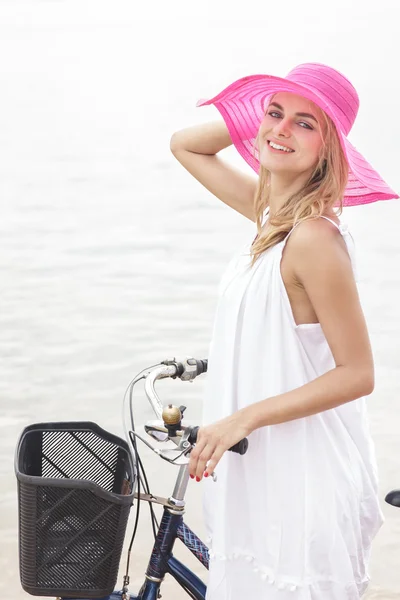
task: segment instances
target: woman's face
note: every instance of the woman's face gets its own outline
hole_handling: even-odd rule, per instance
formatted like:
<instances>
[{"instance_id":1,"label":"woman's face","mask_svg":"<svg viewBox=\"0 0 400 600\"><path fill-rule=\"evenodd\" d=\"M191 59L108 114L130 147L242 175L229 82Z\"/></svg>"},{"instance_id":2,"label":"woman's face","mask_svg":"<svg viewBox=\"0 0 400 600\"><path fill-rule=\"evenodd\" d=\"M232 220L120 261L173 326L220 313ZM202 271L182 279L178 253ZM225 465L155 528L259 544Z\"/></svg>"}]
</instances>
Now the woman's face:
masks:
<instances>
[{"instance_id":1,"label":"woman's face","mask_svg":"<svg viewBox=\"0 0 400 600\"><path fill-rule=\"evenodd\" d=\"M273 174L311 174L318 162L323 144L318 108L312 102L300 96L290 93L282 92L274 95L271 100L259 129L259 140L260 163Z\"/></svg>"}]
</instances>

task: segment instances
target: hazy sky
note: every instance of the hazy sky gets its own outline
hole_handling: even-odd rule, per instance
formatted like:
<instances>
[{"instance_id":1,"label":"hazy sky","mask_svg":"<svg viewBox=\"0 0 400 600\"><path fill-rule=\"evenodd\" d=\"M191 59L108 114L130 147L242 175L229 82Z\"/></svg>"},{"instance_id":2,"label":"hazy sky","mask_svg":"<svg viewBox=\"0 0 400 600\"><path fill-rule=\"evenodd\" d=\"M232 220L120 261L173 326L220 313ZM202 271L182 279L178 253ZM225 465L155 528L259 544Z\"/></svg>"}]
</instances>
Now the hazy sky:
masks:
<instances>
[{"instance_id":1,"label":"hazy sky","mask_svg":"<svg viewBox=\"0 0 400 600\"><path fill-rule=\"evenodd\" d=\"M195 109L197 98L213 95L234 79L250 73L270 73L283 75L296 64L306 61L325 62L343 71L358 89L361 99L361 109L353 133L355 145L361 144L369 160L385 174L394 188L399 183L396 148L400 134L400 122L397 117L400 80L397 55L400 2L396 0L336 0L330 4L316 0L256 1L209 0L194 3L180 0L135 3L121 0L41 0L35 1L1 0L0 5L0 83L1 95L0 128L10 161L15 151L22 158L30 149L22 150L21 138L28 136L36 154L38 145L45 143L43 129L53 123L52 136L55 141L62 124L56 124L54 110L64 107L70 133L69 116L73 113L76 120L103 117L103 126L107 129L107 115L120 114L122 119L139 121L162 145L175 128L183 125L183 119L206 120L217 115L213 108ZM114 135L114 123L109 123L110 137Z\"/></svg>"}]
</instances>

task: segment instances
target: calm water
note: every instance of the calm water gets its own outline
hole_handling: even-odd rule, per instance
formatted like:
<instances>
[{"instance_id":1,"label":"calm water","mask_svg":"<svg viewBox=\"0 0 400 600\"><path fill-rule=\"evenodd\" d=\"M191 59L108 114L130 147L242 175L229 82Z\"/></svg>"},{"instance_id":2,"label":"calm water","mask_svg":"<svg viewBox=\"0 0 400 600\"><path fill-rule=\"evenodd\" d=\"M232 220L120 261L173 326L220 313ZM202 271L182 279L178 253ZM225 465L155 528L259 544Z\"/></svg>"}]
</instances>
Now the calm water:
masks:
<instances>
[{"instance_id":1,"label":"calm water","mask_svg":"<svg viewBox=\"0 0 400 600\"><path fill-rule=\"evenodd\" d=\"M121 435L120 407L123 393L132 376L144 367L168 356L207 356L219 277L231 253L253 232L252 225L216 201L175 162L168 149L171 132L190 123L217 118L212 109L194 109L197 99L216 92L232 79L251 72L272 71L283 74L296 62L310 59L329 62L357 79L363 103L355 134L357 143L397 190L400 186L394 140L399 140L399 122L374 127L379 146L371 141L370 116L377 113L377 92L368 74L371 66L381 65L373 81L385 83L387 112L394 111L399 82L385 78L394 66L383 62L389 51L390 21L382 22L373 5L363 2L362 19L358 19L357 44L366 59L357 65L349 51L355 39L347 39L350 28L342 23L343 47L336 47L337 25L343 3L337 3L324 32L318 29L312 15L318 5L310 1L311 18L300 21L307 30L296 38L301 9L295 8L284 53L277 59L270 46L280 42L279 32L269 29L269 48L265 48L263 27L257 15L263 4L254 2L255 11L244 19L234 13L223 19L223 1L209 18L206 5L200 10L179 2L134 12L128 2L0 2L1 130L0 191L0 376L1 570L0 590L6 600L18 593L16 490L12 458L18 434L26 424L37 421L90 419ZM400 483L400 405L399 304L400 300L399 243L400 202L389 202L348 210L341 219L349 223L358 246L359 288L376 359L376 388L369 402L372 429L380 468L381 496ZM400 512L383 504L387 521L376 539L371 566L371 599L399 598ZM188 419L199 420L204 381L193 383L161 382L160 387L164 400L186 402ZM166 496L172 489L175 471L144 451L153 493ZM140 583L150 545L145 510L133 559L132 590ZM200 485L190 484L187 522L201 534ZM153 417L140 393L136 401L138 421ZM169 580L164 597L182 597ZM374 49L366 33L376 23ZM307 42L307 31L313 33L317 46ZM227 158L241 164L233 151L226 152Z\"/></svg>"}]
</instances>

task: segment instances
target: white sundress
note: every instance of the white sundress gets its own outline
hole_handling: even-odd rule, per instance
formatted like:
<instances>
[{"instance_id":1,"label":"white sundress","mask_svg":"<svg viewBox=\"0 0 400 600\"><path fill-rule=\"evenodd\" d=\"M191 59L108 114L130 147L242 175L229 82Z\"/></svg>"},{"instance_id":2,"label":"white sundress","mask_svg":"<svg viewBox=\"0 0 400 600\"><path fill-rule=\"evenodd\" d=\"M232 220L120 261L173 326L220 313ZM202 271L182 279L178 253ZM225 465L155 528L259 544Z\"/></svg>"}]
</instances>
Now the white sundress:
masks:
<instances>
[{"instance_id":1,"label":"white sundress","mask_svg":"<svg viewBox=\"0 0 400 600\"><path fill-rule=\"evenodd\" d=\"M365 398L360 398L335 408L290 422L259 428L250 434L248 452L243 457L226 451L216 469L217 481L203 480L205 523L209 533L210 565L206 600L358 600L368 586L368 564L371 542L383 522L377 491L377 472L373 442L370 437ZM286 392L303 385L335 367L333 357L321 327L318 323L296 325L280 270L281 256L290 232L284 240L266 251L250 269L250 242L233 258L222 278L209 357L209 364L204 404L204 424L213 423L252 403ZM346 225L337 225L331 220L343 236L354 268L354 243Z\"/></svg>"}]
</instances>

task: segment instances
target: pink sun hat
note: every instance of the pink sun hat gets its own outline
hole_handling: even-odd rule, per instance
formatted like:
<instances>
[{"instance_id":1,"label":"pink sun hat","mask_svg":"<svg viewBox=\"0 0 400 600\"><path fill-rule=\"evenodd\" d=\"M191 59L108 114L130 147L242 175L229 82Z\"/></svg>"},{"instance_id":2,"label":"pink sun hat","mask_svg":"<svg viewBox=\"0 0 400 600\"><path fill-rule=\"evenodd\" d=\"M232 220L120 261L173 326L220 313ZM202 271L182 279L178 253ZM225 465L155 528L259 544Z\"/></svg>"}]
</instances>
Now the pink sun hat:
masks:
<instances>
[{"instance_id":1,"label":"pink sun hat","mask_svg":"<svg viewBox=\"0 0 400 600\"><path fill-rule=\"evenodd\" d=\"M321 108L331 119L335 125L349 166L349 176L343 200L343 206L351 206L384 200L400 198L388 185L348 140L347 137L355 120L359 107L359 99L356 90L347 78L335 69L319 63L306 63L296 67L284 78L261 74L243 77L234 82L212 99L199 101L196 106L215 105L227 125L233 144L244 159L258 175L260 166L255 141L270 95L280 92L290 92L308 99Z\"/></svg>"}]
</instances>

